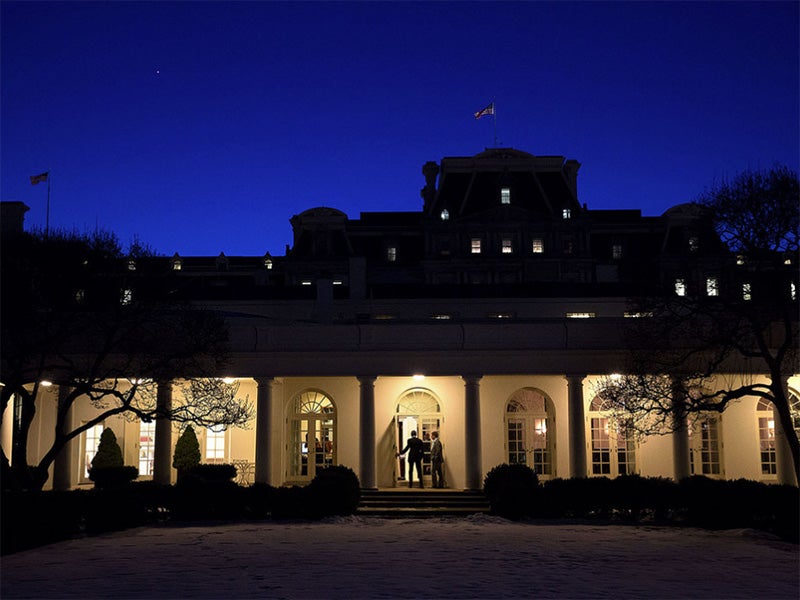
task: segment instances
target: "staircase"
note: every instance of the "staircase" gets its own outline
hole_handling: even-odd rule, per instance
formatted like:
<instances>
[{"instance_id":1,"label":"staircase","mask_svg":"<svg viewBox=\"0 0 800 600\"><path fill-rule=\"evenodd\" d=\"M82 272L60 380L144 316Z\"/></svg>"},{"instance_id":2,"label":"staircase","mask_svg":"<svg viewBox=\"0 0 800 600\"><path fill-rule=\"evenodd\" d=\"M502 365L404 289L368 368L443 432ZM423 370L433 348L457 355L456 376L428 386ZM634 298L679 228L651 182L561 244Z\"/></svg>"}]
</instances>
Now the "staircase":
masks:
<instances>
[{"instance_id":1,"label":"staircase","mask_svg":"<svg viewBox=\"0 0 800 600\"><path fill-rule=\"evenodd\" d=\"M489 512L489 504L482 492L441 489L419 489L396 488L379 490L362 490L360 504L356 514L364 516L399 517L462 516Z\"/></svg>"}]
</instances>

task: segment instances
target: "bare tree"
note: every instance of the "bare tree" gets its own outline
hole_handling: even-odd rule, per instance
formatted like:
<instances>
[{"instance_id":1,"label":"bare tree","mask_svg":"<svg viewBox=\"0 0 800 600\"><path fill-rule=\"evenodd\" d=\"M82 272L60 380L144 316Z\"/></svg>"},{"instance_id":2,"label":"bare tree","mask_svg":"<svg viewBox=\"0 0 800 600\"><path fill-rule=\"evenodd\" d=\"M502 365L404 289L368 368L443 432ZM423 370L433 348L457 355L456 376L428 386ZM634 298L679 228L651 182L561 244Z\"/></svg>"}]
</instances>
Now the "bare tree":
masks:
<instances>
[{"instance_id":1,"label":"bare tree","mask_svg":"<svg viewBox=\"0 0 800 600\"><path fill-rule=\"evenodd\" d=\"M772 403L793 458L795 477L800 481L800 446L794 424L788 378L798 373L798 253L800 188L796 172L779 165L768 171L748 171L707 191L697 200L698 209L704 211L727 250L715 259L718 279L681 297L669 289L654 297L635 300L642 317L629 332L630 362L627 375L608 377L599 382L598 391L620 418L631 420L640 433L672 432L686 416L723 412L732 402L747 396L761 398Z\"/></svg>"},{"instance_id":2,"label":"bare tree","mask_svg":"<svg viewBox=\"0 0 800 600\"><path fill-rule=\"evenodd\" d=\"M26 486L37 489L45 483L49 466L68 442L114 414L147 421L160 418L203 426L216 425L245 426L252 417L252 408L247 398L238 398L238 384L226 384L218 378L227 360L228 332L224 319L213 311L202 310L176 299L177 282L159 273L138 273L130 256L123 255L113 235L98 233L87 235L64 233L20 234L4 237L2 251L2 359L0 365L2 414L12 400L16 403L12 465L17 473L29 476ZM37 409L46 399L41 382L52 381L67 391L58 398L53 441L32 472L28 471L27 439ZM156 384L178 378L184 380L183 402L165 408L156 402ZM89 402L97 411L93 419L74 427L68 421L69 409L79 402ZM3 448L3 464L9 464Z\"/></svg>"}]
</instances>

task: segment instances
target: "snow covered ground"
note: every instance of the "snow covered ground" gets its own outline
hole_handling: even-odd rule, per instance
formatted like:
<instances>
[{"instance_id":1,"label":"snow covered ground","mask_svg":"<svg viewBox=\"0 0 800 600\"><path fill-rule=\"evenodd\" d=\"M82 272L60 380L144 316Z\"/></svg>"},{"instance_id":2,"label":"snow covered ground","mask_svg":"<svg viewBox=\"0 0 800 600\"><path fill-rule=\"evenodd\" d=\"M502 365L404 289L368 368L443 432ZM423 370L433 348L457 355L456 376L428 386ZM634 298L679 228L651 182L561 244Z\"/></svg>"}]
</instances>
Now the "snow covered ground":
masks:
<instances>
[{"instance_id":1,"label":"snow covered ground","mask_svg":"<svg viewBox=\"0 0 800 600\"><path fill-rule=\"evenodd\" d=\"M369 517L349 517L316 522L270 522L141 528L90 538L68 541L4 557L0 563L0 598L11 598L330 598L610 598L797 599L800 594L800 555L798 547L751 530L711 532L698 529L515 522L484 515L460 519L384 519Z\"/></svg>"}]
</instances>

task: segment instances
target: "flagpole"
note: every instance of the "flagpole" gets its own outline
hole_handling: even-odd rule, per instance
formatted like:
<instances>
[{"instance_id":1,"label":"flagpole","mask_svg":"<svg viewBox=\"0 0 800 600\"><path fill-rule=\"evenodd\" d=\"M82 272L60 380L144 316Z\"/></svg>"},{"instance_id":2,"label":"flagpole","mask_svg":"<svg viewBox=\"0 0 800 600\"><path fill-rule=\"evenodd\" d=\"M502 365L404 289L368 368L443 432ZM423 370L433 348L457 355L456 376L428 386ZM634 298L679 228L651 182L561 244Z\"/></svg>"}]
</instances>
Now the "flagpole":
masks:
<instances>
[{"instance_id":1,"label":"flagpole","mask_svg":"<svg viewBox=\"0 0 800 600\"><path fill-rule=\"evenodd\" d=\"M49 228L50 206L51 179L51 172L52 171L48 170L47 180L48 184L47 206L46 209L46 229L45 233L46 237L49 237Z\"/></svg>"}]
</instances>

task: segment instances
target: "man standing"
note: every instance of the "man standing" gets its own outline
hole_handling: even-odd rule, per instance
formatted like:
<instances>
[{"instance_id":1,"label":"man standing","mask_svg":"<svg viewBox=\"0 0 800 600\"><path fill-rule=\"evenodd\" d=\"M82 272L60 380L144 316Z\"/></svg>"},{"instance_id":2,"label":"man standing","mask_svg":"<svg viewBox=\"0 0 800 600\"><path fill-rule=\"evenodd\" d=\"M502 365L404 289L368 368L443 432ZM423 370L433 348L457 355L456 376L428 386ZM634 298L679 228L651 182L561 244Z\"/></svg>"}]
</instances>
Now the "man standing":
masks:
<instances>
[{"instance_id":1,"label":"man standing","mask_svg":"<svg viewBox=\"0 0 800 600\"><path fill-rule=\"evenodd\" d=\"M439 437L438 431L433 431L431 434L432 439L431 452L432 478L432 484L434 488L444 488L443 465L443 447Z\"/></svg>"},{"instance_id":2,"label":"man standing","mask_svg":"<svg viewBox=\"0 0 800 600\"><path fill-rule=\"evenodd\" d=\"M424 443L417 437L417 433L415 430L411 432L411 437L408 439L406 447L397 454L397 457L408 452L409 478L409 488L413 487L413 476L414 466L416 465L418 475L420 483L420 488L424 488L422 476L422 461L424 454Z\"/></svg>"}]
</instances>

